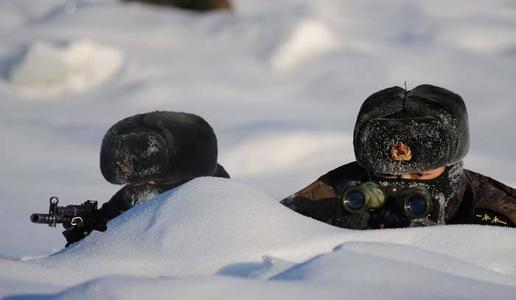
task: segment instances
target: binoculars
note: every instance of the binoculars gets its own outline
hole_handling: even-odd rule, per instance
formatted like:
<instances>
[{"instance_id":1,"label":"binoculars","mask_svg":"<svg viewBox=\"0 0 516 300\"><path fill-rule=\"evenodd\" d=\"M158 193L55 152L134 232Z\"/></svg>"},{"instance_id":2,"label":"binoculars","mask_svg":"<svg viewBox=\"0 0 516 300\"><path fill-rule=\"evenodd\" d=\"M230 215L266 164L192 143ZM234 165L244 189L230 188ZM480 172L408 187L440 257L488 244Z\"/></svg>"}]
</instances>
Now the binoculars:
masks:
<instances>
[{"instance_id":1,"label":"binoculars","mask_svg":"<svg viewBox=\"0 0 516 300\"><path fill-rule=\"evenodd\" d=\"M345 210L351 213L359 213L367 210L380 208L386 205L393 205L397 210L402 212L408 217L412 219L417 219L427 217L432 211L433 205L431 193L424 186L415 186L406 190L395 186L381 186L374 182L365 182L365 183L346 189L342 196L342 203Z\"/></svg>"}]
</instances>

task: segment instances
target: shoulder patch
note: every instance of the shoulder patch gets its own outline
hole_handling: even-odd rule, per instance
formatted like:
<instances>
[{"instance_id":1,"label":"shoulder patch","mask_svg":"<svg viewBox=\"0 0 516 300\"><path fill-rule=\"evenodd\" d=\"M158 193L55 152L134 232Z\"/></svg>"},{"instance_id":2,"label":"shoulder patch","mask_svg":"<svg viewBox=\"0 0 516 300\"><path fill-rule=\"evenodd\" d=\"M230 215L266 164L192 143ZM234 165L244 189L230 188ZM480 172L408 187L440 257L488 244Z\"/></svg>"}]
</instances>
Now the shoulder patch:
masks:
<instances>
[{"instance_id":1,"label":"shoulder patch","mask_svg":"<svg viewBox=\"0 0 516 300\"><path fill-rule=\"evenodd\" d=\"M510 219L506 216L500 213L498 213L488 209L480 209L480 208L475 210L474 219L474 223L476 224L487 225L499 226L514 227L514 225Z\"/></svg>"},{"instance_id":2,"label":"shoulder patch","mask_svg":"<svg viewBox=\"0 0 516 300\"><path fill-rule=\"evenodd\" d=\"M318 200L332 198L338 198L338 196L334 189L329 185L326 184L321 181L316 181L299 192L298 192L293 196L297 197L301 197L316 201Z\"/></svg>"}]
</instances>

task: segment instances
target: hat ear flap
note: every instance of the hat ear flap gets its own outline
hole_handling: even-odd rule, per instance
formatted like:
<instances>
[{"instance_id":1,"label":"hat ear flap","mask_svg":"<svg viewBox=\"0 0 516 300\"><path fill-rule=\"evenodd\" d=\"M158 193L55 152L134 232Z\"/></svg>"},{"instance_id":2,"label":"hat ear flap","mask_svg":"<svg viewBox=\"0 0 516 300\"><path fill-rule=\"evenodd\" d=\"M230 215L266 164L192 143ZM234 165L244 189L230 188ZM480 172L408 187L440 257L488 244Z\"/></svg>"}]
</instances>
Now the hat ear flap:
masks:
<instances>
[{"instance_id":1,"label":"hat ear flap","mask_svg":"<svg viewBox=\"0 0 516 300\"><path fill-rule=\"evenodd\" d=\"M114 184L120 184L133 183L154 178L158 175L162 176L168 172L169 153L166 140L157 132L132 132L116 135L106 135L102 142L100 158L101 171L106 180Z\"/></svg>"}]
</instances>

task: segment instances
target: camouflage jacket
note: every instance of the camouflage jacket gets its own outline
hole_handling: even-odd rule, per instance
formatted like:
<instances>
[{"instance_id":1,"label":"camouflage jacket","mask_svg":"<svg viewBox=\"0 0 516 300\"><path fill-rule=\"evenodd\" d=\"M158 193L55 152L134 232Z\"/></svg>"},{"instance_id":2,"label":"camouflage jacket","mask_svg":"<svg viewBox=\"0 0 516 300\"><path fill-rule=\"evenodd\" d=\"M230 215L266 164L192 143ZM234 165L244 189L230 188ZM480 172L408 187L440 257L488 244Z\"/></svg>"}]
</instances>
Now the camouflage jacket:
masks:
<instances>
[{"instance_id":1,"label":"camouflage jacket","mask_svg":"<svg viewBox=\"0 0 516 300\"><path fill-rule=\"evenodd\" d=\"M281 201L286 206L301 214L332 225L353 229L369 229L368 222L369 214L363 215L353 215L346 212L341 205L340 197L350 183L359 183L367 181L369 177L367 171L356 162L353 162L342 166L327 173L305 188ZM466 189L462 199L457 199L455 203L450 203L453 208L452 214L446 217L446 224L478 224L514 227L516 223L516 189L507 186L493 179L469 170L463 170L466 178Z\"/></svg>"}]
</instances>

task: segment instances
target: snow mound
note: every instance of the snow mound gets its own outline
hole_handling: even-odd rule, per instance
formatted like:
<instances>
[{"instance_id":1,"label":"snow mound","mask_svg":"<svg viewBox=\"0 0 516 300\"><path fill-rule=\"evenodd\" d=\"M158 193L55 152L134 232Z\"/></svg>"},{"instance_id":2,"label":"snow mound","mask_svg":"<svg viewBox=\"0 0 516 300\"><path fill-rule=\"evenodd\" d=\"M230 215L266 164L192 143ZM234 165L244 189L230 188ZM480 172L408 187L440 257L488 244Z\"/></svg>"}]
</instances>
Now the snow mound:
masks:
<instances>
[{"instance_id":1,"label":"snow mound","mask_svg":"<svg viewBox=\"0 0 516 300\"><path fill-rule=\"evenodd\" d=\"M243 280L236 278L216 276L180 277L176 278L162 277L153 279L130 276L111 276L93 280L70 288L56 295L57 299L138 299L144 296L154 299L167 299L172 295L190 299L342 299L343 295L351 299L511 299L516 291L516 281L492 271L452 258L419 249L415 247L384 243L350 242L336 248L333 252L321 255L293 267L269 280Z\"/></svg>"},{"instance_id":2,"label":"snow mound","mask_svg":"<svg viewBox=\"0 0 516 300\"><path fill-rule=\"evenodd\" d=\"M290 69L302 62L311 58L321 55L330 50L337 48L339 44L339 39L324 22L316 20L303 20L293 31L289 38L277 48L272 57L271 63L274 68L280 71L285 71Z\"/></svg>"},{"instance_id":3,"label":"snow mound","mask_svg":"<svg viewBox=\"0 0 516 300\"><path fill-rule=\"evenodd\" d=\"M275 277L276 280L291 280L330 285L347 285L346 294L350 299L364 298L369 299L457 299L469 295L474 298L481 299L486 299L490 298L501 299L511 298L516 291L515 280L488 270L442 255L421 250L414 247L398 245L390 243L349 243L337 248L334 252L317 257L295 267Z\"/></svg>"},{"instance_id":4,"label":"snow mound","mask_svg":"<svg viewBox=\"0 0 516 300\"><path fill-rule=\"evenodd\" d=\"M121 67L123 60L123 56L120 50L88 40L80 40L71 43L66 46L62 46L46 42L37 42L30 47L22 61L12 69L9 80L15 91L19 94L26 97L44 97L57 96L69 92L76 93L83 92L110 79Z\"/></svg>"},{"instance_id":5,"label":"snow mound","mask_svg":"<svg viewBox=\"0 0 516 300\"><path fill-rule=\"evenodd\" d=\"M205 282L213 289L199 298L245 296L246 286L264 290L262 295L283 295L289 291L301 297L306 292L296 282L314 286L324 284L337 295L343 289L360 298L387 292L386 298L407 297L424 295L454 297L469 292L453 286L460 286L474 291L480 300L489 293L499 299L516 292L516 264L512 253L516 245L512 229L483 226L453 226L373 231L354 231L337 228L300 215L284 207L265 193L243 184L226 179L205 177L196 179L133 208L110 222L106 233L94 232L84 240L49 257L23 261L0 259L0 295L10 292L54 292L68 288L61 296L66 297L81 294L85 297L105 288L115 287L114 298L125 298L127 287L132 286L135 278L166 278L142 281L141 290L149 297L149 289L169 283L186 295L179 283L185 284L198 291ZM243 282L236 279L219 279L220 275L235 277L254 278L256 283ZM152 296L163 297L164 289L158 288ZM226 290L220 288L228 284L234 285L234 289ZM370 285L383 286L371 292ZM141 291L133 297L144 297ZM323 292L318 288L314 295ZM114 275L130 276L120 278Z\"/></svg>"},{"instance_id":6,"label":"snow mound","mask_svg":"<svg viewBox=\"0 0 516 300\"><path fill-rule=\"evenodd\" d=\"M80 242L49 257L23 261L0 259L0 295L18 293L59 293L53 295L65 299L97 298L134 299L145 297L163 298L170 294L205 299L216 297L231 299L249 298L249 290L257 291L251 297L276 298L292 294L301 299L308 299L306 295L321 296L328 290L334 298L345 292L355 299L367 299L380 296L386 299L402 299L426 297L425 299L452 298L468 295L475 299L506 299L516 291L516 262L513 258L513 250L516 246L513 229L484 226L453 226L371 231L355 231L336 228L300 215L284 207L265 193L229 179L205 177L196 179L137 206L109 222L107 232L95 232ZM310 292L306 287L325 286Z\"/></svg>"},{"instance_id":7,"label":"snow mound","mask_svg":"<svg viewBox=\"0 0 516 300\"><path fill-rule=\"evenodd\" d=\"M54 268L62 268L65 273L73 272L72 282L108 274L132 274L149 276L160 275L189 275L221 273L250 273L262 267L264 254L280 254L288 250L290 260L304 260L320 253L330 251L337 243L326 235L332 232L336 234L341 233L339 229L312 220L292 212L264 193L246 185L219 178L198 178L180 187L160 195L128 211L108 224L108 229L105 233L94 232L84 240L59 253L44 259L29 261ZM68 270L69 265L80 266L80 271Z\"/></svg>"},{"instance_id":8,"label":"snow mound","mask_svg":"<svg viewBox=\"0 0 516 300\"><path fill-rule=\"evenodd\" d=\"M516 291L516 280L454 258L411 247L392 243L350 242L338 247L333 252L320 255L303 263L294 266L282 273L267 280L244 280L233 277L218 276L168 277L151 278L131 276L107 276L76 285L54 295L58 299L139 299L145 296L154 299L167 299L172 295L191 299L342 299L343 294L352 299L460 299L467 295L469 299L510 299Z\"/></svg>"}]
</instances>

